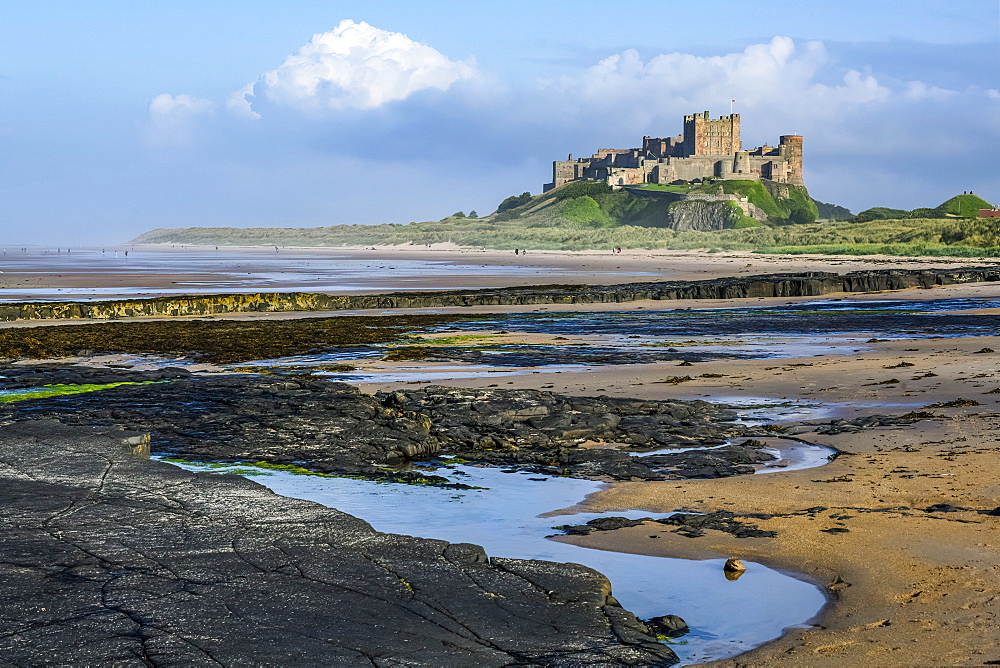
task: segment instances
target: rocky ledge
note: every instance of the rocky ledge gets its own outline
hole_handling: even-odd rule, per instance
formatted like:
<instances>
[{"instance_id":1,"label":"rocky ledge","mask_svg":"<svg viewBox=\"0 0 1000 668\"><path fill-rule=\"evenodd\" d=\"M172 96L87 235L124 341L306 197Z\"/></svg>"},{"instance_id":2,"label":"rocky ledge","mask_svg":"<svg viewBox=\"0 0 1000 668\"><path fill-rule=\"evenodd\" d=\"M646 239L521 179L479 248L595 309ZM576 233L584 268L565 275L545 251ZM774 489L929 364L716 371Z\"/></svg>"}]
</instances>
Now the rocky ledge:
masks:
<instances>
[{"instance_id":1,"label":"rocky ledge","mask_svg":"<svg viewBox=\"0 0 1000 668\"><path fill-rule=\"evenodd\" d=\"M513 466L548 475L650 480L721 477L754 472L753 465L774 459L759 442L727 446L728 438L765 435L763 428L735 423L736 413L726 407L702 401L655 401L606 397L573 397L540 390L468 389L437 386L368 395L347 384L327 380L250 375L193 375L181 369L153 373L79 367L6 367L4 387L38 386L55 383L103 383L156 380L167 382L121 386L96 392L27 400L0 405L0 420L51 419L70 424L120 427L152 433L154 451L211 461L265 461L275 464L297 464L322 473L395 478L402 481L445 482L421 472L404 470L402 464L446 456L484 465ZM713 449L636 456L624 450L708 447ZM588 447L601 444L619 444L614 447Z\"/></svg>"},{"instance_id":2,"label":"rocky ledge","mask_svg":"<svg viewBox=\"0 0 1000 668\"><path fill-rule=\"evenodd\" d=\"M33 421L0 427L0 514L2 518L0 580L0 656L4 665L429 665L438 666L579 665L672 665L678 660L670 649L654 641L646 626L616 604L605 577L580 565L488 558L478 546L378 533L362 520L313 503L283 498L242 477L195 474L132 455L125 433Z\"/></svg>"},{"instance_id":3,"label":"rocky ledge","mask_svg":"<svg viewBox=\"0 0 1000 668\"><path fill-rule=\"evenodd\" d=\"M0 305L0 321L35 319L107 319L148 316L200 316L225 313L271 311L321 311L336 310L554 304L619 303L642 300L713 299L816 296L839 292L866 292L929 287L959 283L1000 281L1000 268L988 266L951 269L855 271L843 274L828 272L811 272L732 277L695 281L671 281L602 285L550 285L459 291L412 292L369 295L335 295L293 292L186 296L78 302L25 302Z\"/></svg>"}]
</instances>

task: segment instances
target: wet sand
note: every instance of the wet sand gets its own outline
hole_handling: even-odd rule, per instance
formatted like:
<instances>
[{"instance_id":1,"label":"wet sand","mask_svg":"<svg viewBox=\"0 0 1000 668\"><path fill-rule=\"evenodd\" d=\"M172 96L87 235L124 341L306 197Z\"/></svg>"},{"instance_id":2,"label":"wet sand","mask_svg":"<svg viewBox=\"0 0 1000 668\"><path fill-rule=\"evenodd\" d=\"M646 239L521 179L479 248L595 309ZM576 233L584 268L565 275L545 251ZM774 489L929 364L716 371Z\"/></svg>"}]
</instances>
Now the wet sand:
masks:
<instances>
[{"instance_id":1,"label":"wet sand","mask_svg":"<svg viewBox=\"0 0 1000 668\"><path fill-rule=\"evenodd\" d=\"M807 665L973 665L1000 660L997 630L1000 600L995 591L1000 569L1000 517L977 513L1000 505L1000 392L1000 353L977 352L987 347L1000 352L1000 336L938 339L904 339L864 344L843 340L838 353L787 359L710 361L679 369L675 363L596 367L586 372L570 370L495 378L484 376L442 382L459 387L533 387L574 394L663 398L804 400L822 405L817 420L926 410L939 417L904 427L885 427L836 435L801 433L798 437L838 449L844 454L823 468L724 479L614 484L573 509L591 512L639 509L651 512L727 510L770 514L770 519L752 520L763 529L778 531L778 537L741 539L710 530L701 538L685 538L658 524L560 539L588 547L653 555L698 558L736 556L799 573L828 585L832 601L815 626L793 630L772 643L720 664L736 666ZM891 267L950 266L939 261L754 256L737 253L625 253L621 254L529 253L527 261L556 267L574 263L581 272L580 283L623 282L639 271L679 279L804 270L835 271ZM467 312L713 308L811 301L814 297L759 300L728 300L462 309ZM1000 285L967 284L850 297L858 300L999 297ZM312 317L321 313L280 313L219 316L234 319ZM485 267L512 260L512 254L482 253L476 262ZM982 405L960 408L923 408L963 397ZM612 281L585 275L584 270L619 271ZM433 252L467 265L465 254L443 249ZM934 503L969 509L952 512L925 512ZM693 380L675 385L663 382L666 377L691 375ZM362 385L364 391L395 387L396 383ZM513 285L511 277L488 277L481 280ZM392 254L422 254L425 249L393 250ZM959 265L990 263L961 261Z\"/></svg>"},{"instance_id":2,"label":"wet sand","mask_svg":"<svg viewBox=\"0 0 1000 668\"><path fill-rule=\"evenodd\" d=\"M1000 506L1000 393L992 393L1000 388L1000 336L937 339L919 338L861 343L845 338L836 353L796 358L710 361L679 369L675 363L594 367L588 372L569 370L504 378L457 379L446 383L464 388L493 385L547 389L571 394L718 400L752 404L762 400L789 400L813 405L799 419L820 421L880 414L897 415L924 410L938 417L902 427L884 427L834 435L801 432L795 437L838 449L842 456L820 468L717 480L617 483L566 512L619 512L638 508L651 513L731 511L773 514L770 520L749 520L763 529L778 531L778 537L739 539L715 530L692 540L657 524L555 539L596 549L695 559L735 556L800 574L828 587L831 603L813 627L791 630L784 637L739 657L716 663L727 666L974 665L1000 659L1000 638L996 632L1000 603L995 584L1000 573L1000 517L983 514ZM952 286L892 293L893 299L975 293L983 298L1000 296L1000 286ZM962 398L977 401L979 406L951 408L927 406ZM925 512L936 503L968 509L951 512ZM662 381L674 375L690 375L694 380L674 385ZM388 388L393 384L363 384L364 391ZM849 530L840 534L823 531L836 528Z\"/></svg>"},{"instance_id":3,"label":"wet sand","mask_svg":"<svg viewBox=\"0 0 1000 668\"><path fill-rule=\"evenodd\" d=\"M26 253L8 251L0 257L0 300L28 300L131 297L219 292L308 291L335 294L363 294L389 291L459 289L551 284L611 284L635 281L694 280L731 276L810 271L848 272L857 270L894 268L915 269L1000 264L997 259L972 262L967 259L929 258L756 255L748 251L731 252L627 250L618 255L605 251L532 251L519 255L502 251L478 251L443 245L429 247L331 248L266 248L135 246L125 258L124 250L78 249L72 252L33 249Z\"/></svg>"},{"instance_id":4,"label":"wet sand","mask_svg":"<svg viewBox=\"0 0 1000 668\"><path fill-rule=\"evenodd\" d=\"M590 548L687 558L735 556L798 573L828 586L832 601L814 628L794 629L780 639L719 665L735 666L974 665L1000 659L997 626L1000 604L995 585L1000 574L1000 517L976 513L1000 507L1000 394L987 393L1000 387L1000 353L979 353L985 347L1000 351L1000 337L961 338L901 340L871 344L872 350L849 355L776 360L732 360L700 363L681 369L669 364L601 367L590 372L529 375L499 381L517 387L535 387L570 393L662 398L798 399L823 403L818 420L926 410L940 417L904 427L887 427L836 435L801 433L796 437L838 449L844 454L823 468L714 480L618 483L573 508L573 512L610 512L638 509L660 514L681 509L697 512L724 510L772 514L771 520L749 520L778 537L738 539L714 530L694 540L671 532L671 527L652 525L557 539ZM923 408L962 397L983 405L963 408ZM656 382L678 372L696 379L677 385ZM925 512L934 503L970 509L953 512ZM490 384L489 378L449 382L460 387ZM725 378L701 378L704 373L723 373ZM832 527L849 529L844 533L824 532ZM904 362L914 366L890 368ZM895 378L900 383L878 384Z\"/></svg>"}]
</instances>

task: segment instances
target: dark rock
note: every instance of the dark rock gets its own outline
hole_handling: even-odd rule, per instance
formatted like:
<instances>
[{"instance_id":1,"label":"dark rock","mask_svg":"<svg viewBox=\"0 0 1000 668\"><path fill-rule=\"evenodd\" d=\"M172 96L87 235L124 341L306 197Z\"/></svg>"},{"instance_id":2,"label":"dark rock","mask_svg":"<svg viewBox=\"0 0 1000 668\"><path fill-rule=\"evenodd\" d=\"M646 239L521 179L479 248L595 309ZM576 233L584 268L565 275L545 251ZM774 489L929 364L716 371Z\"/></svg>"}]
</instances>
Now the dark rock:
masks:
<instances>
[{"instance_id":1,"label":"dark rock","mask_svg":"<svg viewBox=\"0 0 1000 668\"><path fill-rule=\"evenodd\" d=\"M635 617L616 604L605 577L580 565L488 558L478 546L378 533L362 520L314 503L281 497L245 478L190 473L172 466L135 457L123 443L126 434L35 421L0 427L0 520L5 528L0 534L0 632L3 638L3 663L11 665L435 665L672 665L678 661Z\"/></svg>"},{"instance_id":2,"label":"dark rock","mask_svg":"<svg viewBox=\"0 0 1000 668\"><path fill-rule=\"evenodd\" d=\"M930 513L939 512L959 512L969 510L966 508L944 503L929 505L924 511Z\"/></svg>"},{"instance_id":3,"label":"dark rock","mask_svg":"<svg viewBox=\"0 0 1000 668\"><path fill-rule=\"evenodd\" d=\"M172 371L156 377L170 382L125 386L96 392L0 404L0 420L55 419L68 424L118 426L152 432L152 450L199 460L296 463L322 473L374 476L406 482L449 484L442 480L412 472L387 470L384 466L450 454L474 463L518 467L537 474L648 480L691 477L716 477L754 472L751 464L773 457L742 445L710 451L636 457L620 450L577 448L582 441L643 442L660 448L720 443L745 431L730 408L701 401L650 401L601 397L571 397L540 390L468 389L428 386L418 389L366 395L349 385L321 379L229 374L198 376ZM30 386L55 382L111 382L144 378L140 372L74 367L11 367L5 385Z\"/></svg>"},{"instance_id":4,"label":"dark rock","mask_svg":"<svg viewBox=\"0 0 1000 668\"><path fill-rule=\"evenodd\" d=\"M656 522L666 525L679 527L675 532L688 537L701 537L706 529L718 530L732 535L738 538L771 537L777 536L777 532L759 529L756 525L746 524L737 519L737 515L729 511L718 511L713 513L701 514L677 513L668 517L655 520Z\"/></svg>"},{"instance_id":5,"label":"dark rock","mask_svg":"<svg viewBox=\"0 0 1000 668\"><path fill-rule=\"evenodd\" d=\"M649 517L634 520L623 517L603 517L592 520L582 525L569 525L558 528L571 535L585 535L593 531L610 531L622 528L637 526L654 519Z\"/></svg>"},{"instance_id":6,"label":"dark rock","mask_svg":"<svg viewBox=\"0 0 1000 668\"><path fill-rule=\"evenodd\" d=\"M672 638L680 637L690 632L690 628L684 619L676 615L663 615L646 621L647 625L654 634L666 636Z\"/></svg>"},{"instance_id":7,"label":"dark rock","mask_svg":"<svg viewBox=\"0 0 1000 668\"><path fill-rule=\"evenodd\" d=\"M866 429L870 429L883 426L906 426L921 420L936 418L933 414L921 411L915 411L899 416L875 415L862 417L849 420L839 419L822 424L815 424L815 431L820 434L831 435L846 433L856 433Z\"/></svg>"},{"instance_id":8,"label":"dark rock","mask_svg":"<svg viewBox=\"0 0 1000 668\"><path fill-rule=\"evenodd\" d=\"M842 527L832 527L834 528L821 529L820 531L832 534L848 533L849 529Z\"/></svg>"},{"instance_id":9,"label":"dark rock","mask_svg":"<svg viewBox=\"0 0 1000 668\"><path fill-rule=\"evenodd\" d=\"M881 270L851 272L841 275L828 272L810 272L721 278L698 281L670 281L608 285L550 285L484 289L342 296L311 293L270 293L182 296L106 301L0 304L0 321L30 319L112 319L121 317L199 315L237 312L342 310L549 304L554 303L616 303L642 300L721 299L816 296L836 292L872 292L962 283L1000 281L1000 268L983 266L953 269Z\"/></svg>"}]
</instances>

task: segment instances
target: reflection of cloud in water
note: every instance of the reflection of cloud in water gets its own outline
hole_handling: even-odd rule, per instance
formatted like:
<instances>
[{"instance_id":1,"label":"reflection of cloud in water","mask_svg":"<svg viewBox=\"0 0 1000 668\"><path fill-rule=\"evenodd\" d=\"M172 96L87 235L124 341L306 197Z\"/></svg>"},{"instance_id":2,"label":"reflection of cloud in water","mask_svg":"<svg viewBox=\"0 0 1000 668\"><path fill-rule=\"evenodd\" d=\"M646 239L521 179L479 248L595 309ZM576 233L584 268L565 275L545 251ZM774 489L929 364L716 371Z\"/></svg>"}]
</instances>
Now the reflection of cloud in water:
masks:
<instances>
[{"instance_id":1,"label":"reflection of cloud in water","mask_svg":"<svg viewBox=\"0 0 1000 668\"><path fill-rule=\"evenodd\" d=\"M584 564L609 576L615 596L625 608L643 618L666 614L679 614L689 623L693 632L684 637L686 644L673 647L685 662L732 656L780 635L785 627L801 624L815 615L826 601L818 587L749 561L746 575L735 583L725 579L722 560L689 560L664 558L588 549L545 539L555 525L582 523L601 515L592 513L539 517L546 512L572 506L603 484L587 480L502 472L495 468L456 466L434 471L461 483L490 488L485 490L457 490L344 479L300 476L277 472L252 478L282 495L315 501L365 519L377 530L482 545L490 556L537 559ZM640 511L613 512L615 516L646 517L651 513ZM663 529L657 524L650 532Z\"/></svg>"}]
</instances>

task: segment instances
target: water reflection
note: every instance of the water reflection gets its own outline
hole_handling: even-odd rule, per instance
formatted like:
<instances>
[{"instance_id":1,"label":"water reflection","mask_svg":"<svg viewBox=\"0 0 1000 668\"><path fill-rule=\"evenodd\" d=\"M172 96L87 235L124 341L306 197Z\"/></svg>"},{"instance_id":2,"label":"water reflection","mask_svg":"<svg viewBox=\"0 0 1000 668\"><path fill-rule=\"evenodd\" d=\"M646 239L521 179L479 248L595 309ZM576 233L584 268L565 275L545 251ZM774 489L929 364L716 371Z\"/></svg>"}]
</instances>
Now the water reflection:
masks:
<instances>
[{"instance_id":1,"label":"water reflection","mask_svg":"<svg viewBox=\"0 0 1000 668\"><path fill-rule=\"evenodd\" d=\"M485 490L457 490L294 475L277 472L253 479L285 496L315 501L365 519L377 530L482 545L491 556L580 563L604 573L612 582L615 597L629 610L644 618L673 613L685 618L693 630L674 648L686 663L735 655L780 635L785 627L801 624L816 615L826 600L818 587L751 561L739 583L725 578L722 560L682 560L588 549L546 539L555 525L584 523L601 515L590 513L541 517L545 513L571 506L602 487L601 483L578 479L549 477L461 465L434 471L466 484L490 488ZM639 519L650 513L631 511L616 514ZM658 524L650 532L666 530Z\"/></svg>"}]
</instances>

